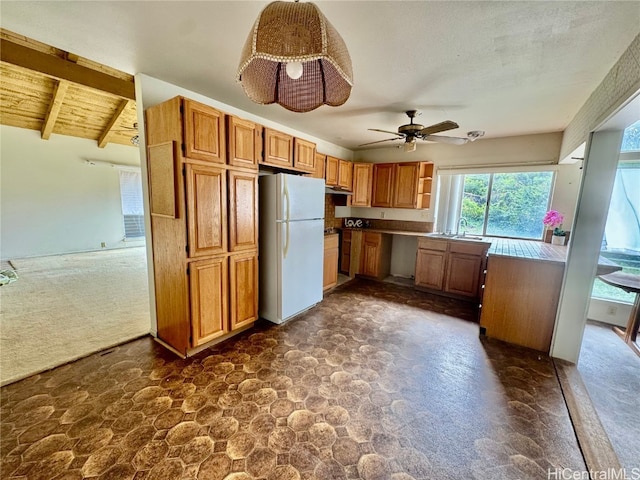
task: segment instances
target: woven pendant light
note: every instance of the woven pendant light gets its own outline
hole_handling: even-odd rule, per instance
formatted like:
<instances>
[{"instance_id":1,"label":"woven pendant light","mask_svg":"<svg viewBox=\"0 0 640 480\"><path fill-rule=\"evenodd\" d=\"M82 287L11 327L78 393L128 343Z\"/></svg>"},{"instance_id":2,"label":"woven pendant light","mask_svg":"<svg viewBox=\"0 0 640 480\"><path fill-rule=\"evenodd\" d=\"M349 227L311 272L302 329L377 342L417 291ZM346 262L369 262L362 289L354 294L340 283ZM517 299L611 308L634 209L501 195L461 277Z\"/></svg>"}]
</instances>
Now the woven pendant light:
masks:
<instances>
[{"instance_id":1,"label":"woven pendant light","mask_svg":"<svg viewBox=\"0 0 640 480\"><path fill-rule=\"evenodd\" d=\"M313 3L275 1L266 6L257 19L243 49L237 76L249 98L259 104L277 103L289 110L296 112L308 112L324 104L335 106L343 105L349 97L353 83L351 59L341 36Z\"/></svg>"}]
</instances>

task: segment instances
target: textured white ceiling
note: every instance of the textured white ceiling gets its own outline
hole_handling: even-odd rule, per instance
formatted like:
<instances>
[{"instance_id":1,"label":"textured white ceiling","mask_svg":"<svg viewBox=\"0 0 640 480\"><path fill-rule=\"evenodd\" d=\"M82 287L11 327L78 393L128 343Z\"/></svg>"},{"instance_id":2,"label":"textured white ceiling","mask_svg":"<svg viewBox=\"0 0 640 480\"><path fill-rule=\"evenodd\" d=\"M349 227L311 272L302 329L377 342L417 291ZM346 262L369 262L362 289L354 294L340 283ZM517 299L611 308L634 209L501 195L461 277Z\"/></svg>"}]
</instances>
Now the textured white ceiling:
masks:
<instances>
[{"instance_id":1,"label":"textured white ceiling","mask_svg":"<svg viewBox=\"0 0 640 480\"><path fill-rule=\"evenodd\" d=\"M389 137L366 128L394 129L406 122L405 109L417 109L423 113L416 121L427 126L448 119L458 122L461 128L447 133L462 136L469 130L485 130L487 138L563 130L640 30L640 2L584 1L501 1L443 2L421 1L321 1L315 2L343 37L352 56L355 85L350 99L342 107L322 107L310 113L294 114L276 105L262 106L251 103L235 79L241 49L255 19L267 2L241 1L175 2L50 2L0 2L1 27L131 73L142 72L348 148Z\"/></svg>"}]
</instances>

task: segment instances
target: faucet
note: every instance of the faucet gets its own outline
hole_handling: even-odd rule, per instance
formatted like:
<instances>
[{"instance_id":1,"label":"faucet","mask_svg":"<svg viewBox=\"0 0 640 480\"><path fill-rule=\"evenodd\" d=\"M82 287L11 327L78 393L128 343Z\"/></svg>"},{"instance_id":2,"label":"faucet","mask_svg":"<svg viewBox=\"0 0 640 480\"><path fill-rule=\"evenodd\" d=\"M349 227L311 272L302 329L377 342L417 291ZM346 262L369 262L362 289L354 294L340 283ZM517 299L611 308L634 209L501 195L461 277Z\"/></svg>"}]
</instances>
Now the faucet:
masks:
<instances>
[{"instance_id":1,"label":"faucet","mask_svg":"<svg viewBox=\"0 0 640 480\"><path fill-rule=\"evenodd\" d=\"M459 231L462 224L464 224L465 231L464 229L462 235L464 237L466 233L467 221L464 217L460 217L457 224L456 235L457 236L459 235Z\"/></svg>"}]
</instances>

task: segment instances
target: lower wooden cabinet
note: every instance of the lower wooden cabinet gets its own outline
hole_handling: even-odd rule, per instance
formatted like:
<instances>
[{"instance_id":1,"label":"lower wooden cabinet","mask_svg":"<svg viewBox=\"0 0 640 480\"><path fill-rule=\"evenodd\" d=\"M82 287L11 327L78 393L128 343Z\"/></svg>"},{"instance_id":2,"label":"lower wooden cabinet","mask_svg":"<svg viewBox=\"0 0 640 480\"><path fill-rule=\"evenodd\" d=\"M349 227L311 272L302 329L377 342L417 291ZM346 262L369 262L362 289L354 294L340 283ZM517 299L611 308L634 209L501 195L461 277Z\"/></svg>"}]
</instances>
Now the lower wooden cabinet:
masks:
<instances>
[{"instance_id":1,"label":"lower wooden cabinet","mask_svg":"<svg viewBox=\"0 0 640 480\"><path fill-rule=\"evenodd\" d=\"M339 237L338 233L333 235L325 235L324 240L324 254L323 277L323 292L337 285L338 279L339 244Z\"/></svg>"},{"instance_id":2,"label":"lower wooden cabinet","mask_svg":"<svg viewBox=\"0 0 640 480\"><path fill-rule=\"evenodd\" d=\"M228 257L222 257L192 262L189 266L190 282L192 346L199 346L229 332L228 321L228 307L229 303L228 292Z\"/></svg>"},{"instance_id":3,"label":"lower wooden cabinet","mask_svg":"<svg viewBox=\"0 0 640 480\"><path fill-rule=\"evenodd\" d=\"M358 273L364 276L380 279L384 279L388 276L390 271L391 249L391 235L377 232L363 232L360 260L360 267Z\"/></svg>"},{"instance_id":4,"label":"lower wooden cabinet","mask_svg":"<svg viewBox=\"0 0 640 480\"><path fill-rule=\"evenodd\" d=\"M341 256L340 261L340 272L348 275L350 274L351 252L351 246L352 232L348 230L344 230L342 234Z\"/></svg>"},{"instance_id":5,"label":"lower wooden cabinet","mask_svg":"<svg viewBox=\"0 0 640 480\"><path fill-rule=\"evenodd\" d=\"M343 230L342 252L340 264L340 270L350 276L360 275L381 280L387 277L390 273L392 234L359 230Z\"/></svg>"},{"instance_id":6,"label":"lower wooden cabinet","mask_svg":"<svg viewBox=\"0 0 640 480\"><path fill-rule=\"evenodd\" d=\"M479 299L481 280L486 263L486 258L490 243L428 238L419 238L416 262L415 285L420 287L453 295Z\"/></svg>"},{"instance_id":7,"label":"lower wooden cabinet","mask_svg":"<svg viewBox=\"0 0 640 480\"><path fill-rule=\"evenodd\" d=\"M445 271L445 262L446 252L419 248L417 254L415 277L415 285L423 287L438 290L443 290Z\"/></svg>"},{"instance_id":8,"label":"lower wooden cabinet","mask_svg":"<svg viewBox=\"0 0 640 480\"><path fill-rule=\"evenodd\" d=\"M230 256L229 276L230 292L230 314L229 318L230 328L232 331L254 322L258 317L258 258L255 252L235 255Z\"/></svg>"},{"instance_id":9,"label":"lower wooden cabinet","mask_svg":"<svg viewBox=\"0 0 640 480\"><path fill-rule=\"evenodd\" d=\"M478 255L474 255L450 252L447 266L446 281L444 288L446 292L473 297L479 297L479 290L481 271L483 264L483 259Z\"/></svg>"},{"instance_id":10,"label":"lower wooden cabinet","mask_svg":"<svg viewBox=\"0 0 640 480\"><path fill-rule=\"evenodd\" d=\"M189 262L191 312L191 348L200 346L241 327L253 323L258 317L258 260L256 251L246 253Z\"/></svg>"}]
</instances>

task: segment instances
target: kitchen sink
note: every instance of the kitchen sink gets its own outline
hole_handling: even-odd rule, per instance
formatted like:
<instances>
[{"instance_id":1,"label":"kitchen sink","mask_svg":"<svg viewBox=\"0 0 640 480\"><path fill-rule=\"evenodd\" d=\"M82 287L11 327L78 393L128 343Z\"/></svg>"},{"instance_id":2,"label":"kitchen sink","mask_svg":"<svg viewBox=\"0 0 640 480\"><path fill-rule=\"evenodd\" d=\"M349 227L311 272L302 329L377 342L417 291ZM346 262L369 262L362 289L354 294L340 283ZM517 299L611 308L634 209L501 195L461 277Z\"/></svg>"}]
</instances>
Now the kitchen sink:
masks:
<instances>
[{"instance_id":1,"label":"kitchen sink","mask_svg":"<svg viewBox=\"0 0 640 480\"><path fill-rule=\"evenodd\" d=\"M442 238L458 240L484 240L484 238L480 236L470 235L462 235L451 233L432 233L427 236L434 238Z\"/></svg>"}]
</instances>

